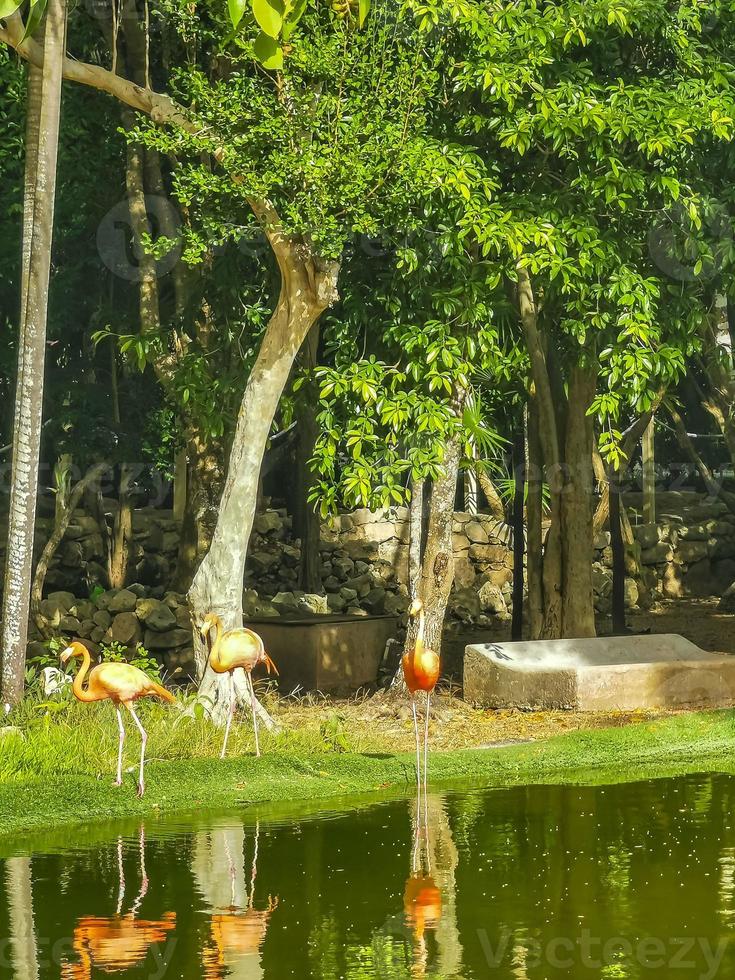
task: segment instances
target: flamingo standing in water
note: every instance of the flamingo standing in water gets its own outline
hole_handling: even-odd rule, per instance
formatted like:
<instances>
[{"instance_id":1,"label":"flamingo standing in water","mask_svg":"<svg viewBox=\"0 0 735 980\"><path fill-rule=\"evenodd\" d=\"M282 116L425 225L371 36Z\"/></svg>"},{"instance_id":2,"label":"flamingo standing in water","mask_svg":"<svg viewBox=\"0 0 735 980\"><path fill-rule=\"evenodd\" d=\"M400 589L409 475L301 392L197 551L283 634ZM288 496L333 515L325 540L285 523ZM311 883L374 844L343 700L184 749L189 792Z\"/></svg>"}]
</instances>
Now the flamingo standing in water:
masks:
<instances>
[{"instance_id":1,"label":"flamingo standing in water","mask_svg":"<svg viewBox=\"0 0 735 980\"><path fill-rule=\"evenodd\" d=\"M418 627L415 643L412 649L405 653L402 659L402 668L405 681L412 698L412 706L416 745L417 783L420 791L421 777L420 740L416 701L416 693L423 690L426 694L426 711L424 735L424 765L423 774L424 796L426 795L428 760L428 735L431 695L435 688L440 674L440 658L436 652L425 647L425 614L423 602L419 599L415 599L409 609L409 616L418 618Z\"/></svg>"},{"instance_id":2,"label":"flamingo standing in water","mask_svg":"<svg viewBox=\"0 0 735 980\"><path fill-rule=\"evenodd\" d=\"M71 659L82 658L82 665L73 681L73 693L78 700L86 703L105 700L111 700L116 708L119 731L119 740L117 774L115 785L120 786L122 782L122 764L125 730L122 718L121 705L128 710L141 734L142 740L137 795L142 797L145 791L144 770L147 734L134 708L134 702L144 697L155 696L175 705L176 699L164 687L150 679L144 672L129 663L107 662L98 665L90 671L91 659L89 651L82 643L75 641L60 654L61 664L66 665ZM87 687L82 686L89 673Z\"/></svg>"},{"instance_id":3,"label":"flamingo standing in water","mask_svg":"<svg viewBox=\"0 0 735 980\"><path fill-rule=\"evenodd\" d=\"M220 618L214 614L209 614L205 619L200 630L205 640L214 628L215 636L209 658L209 664L213 671L220 674L228 673L230 677L230 702L221 757L225 757L227 744L232 720L236 706L236 696L234 674L235 670L243 669L250 694L255 739L256 757L260 757L256 702L252 679L252 671L260 663L264 663L269 674L273 671L278 674L277 668L265 650L262 638L255 632L246 628L235 629L224 632Z\"/></svg>"}]
</instances>

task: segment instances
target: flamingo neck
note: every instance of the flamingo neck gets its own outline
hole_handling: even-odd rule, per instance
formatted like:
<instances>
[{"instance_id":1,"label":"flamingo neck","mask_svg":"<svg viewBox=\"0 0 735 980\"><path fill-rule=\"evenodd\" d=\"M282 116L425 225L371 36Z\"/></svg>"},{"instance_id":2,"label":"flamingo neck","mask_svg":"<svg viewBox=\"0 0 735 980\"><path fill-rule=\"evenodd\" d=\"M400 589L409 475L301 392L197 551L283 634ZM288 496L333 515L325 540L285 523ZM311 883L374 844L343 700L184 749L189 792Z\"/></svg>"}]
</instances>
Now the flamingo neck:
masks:
<instances>
[{"instance_id":1,"label":"flamingo neck","mask_svg":"<svg viewBox=\"0 0 735 980\"><path fill-rule=\"evenodd\" d=\"M415 653L418 657L424 652L425 646L425 613L422 607L418 615L418 627L415 648Z\"/></svg>"},{"instance_id":2,"label":"flamingo neck","mask_svg":"<svg viewBox=\"0 0 735 980\"><path fill-rule=\"evenodd\" d=\"M91 702L98 699L89 694L88 690L83 688L83 683L89 670L91 663L91 658L88 650L85 647L82 656L82 664L73 681L73 692L76 698L83 702Z\"/></svg>"},{"instance_id":3,"label":"flamingo neck","mask_svg":"<svg viewBox=\"0 0 735 980\"><path fill-rule=\"evenodd\" d=\"M212 647L210 658L214 661L219 661L220 648L223 632L222 624L219 617L213 617L214 619L215 638Z\"/></svg>"}]
</instances>

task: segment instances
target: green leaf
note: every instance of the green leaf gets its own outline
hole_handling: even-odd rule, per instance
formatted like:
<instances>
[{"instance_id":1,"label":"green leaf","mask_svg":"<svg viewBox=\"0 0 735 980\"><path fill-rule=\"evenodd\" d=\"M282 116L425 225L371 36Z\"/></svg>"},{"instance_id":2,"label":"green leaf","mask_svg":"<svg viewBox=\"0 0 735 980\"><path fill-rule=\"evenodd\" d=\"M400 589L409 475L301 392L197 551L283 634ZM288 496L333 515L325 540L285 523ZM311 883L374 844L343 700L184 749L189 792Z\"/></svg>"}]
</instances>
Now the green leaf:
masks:
<instances>
[{"instance_id":1,"label":"green leaf","mask_svg":"<svg viewBox=\"0 0 735 980\"><path fill-rule=\"evenodd\" d=\"M47 4L47 0L35 0L31 5L23 39L24 40L33 35L38 27L43 17Z\"/></svg>"},{"instance_id":2,"label":"green leaf","mask_svg":"<svg viewBox=\"0 0 735 980\"><path fill-rule=\"evenodd\" d=\"M283 23L285 6L282 0L251 0L253 12L257 22L264 34L273 39L279 36Z\"/></svg>"},{"instance_id":3,"label":"green leaf","mask_svg":"<svg viewBox=\"0 0 735 980\"><path fill-rule=\"evenodd\" d=\"M282 37L284 41L288 41L299 22L305 10L307 0L296 0L292 8L287 13L284 19L282 30Z\"/></svg>"},{"instance_id":4,"label":"green leaf","mask_svg":"<svg viewBox=\"0 0 735 980\"><path fill-rule=\"evenodd\" d=\"M228 0L228 12L233 26L236 30L247 8L247 0Z\"/></svg>"},{"instance_id":5,"label":"green leaf","mask_svg":"<svg viewBox=\"0 0 735 980\"><path fill-rule=\"evenodd\" d=\"M361 28L364 24L370 10L371 4L371 0L359 0L358 7L358 26Z\"/></svg>"},{"instance_id":6,"label":"green leaf","mask_svg":"<svg viewBox=\"0 0 735 980\"><path fill-rule=\"evenodd\" d=\"M15 1L17 0L0 0L0 18L9 18L14 12L20 8L21 4Z\"/></svg>"},{"instance_id":7,"label":"green leaf","mask_svg":"<svg viewBox=\"0 0 735 980\"><path fill-rule=\"evenodd\" d=\"M283 51L279 44L271 37L266 34L261 32L256 39L253 46L253 50L256 57L265 68L269 70L276 70L282 68L283 64Z\"/></svg>"}]
</instances>

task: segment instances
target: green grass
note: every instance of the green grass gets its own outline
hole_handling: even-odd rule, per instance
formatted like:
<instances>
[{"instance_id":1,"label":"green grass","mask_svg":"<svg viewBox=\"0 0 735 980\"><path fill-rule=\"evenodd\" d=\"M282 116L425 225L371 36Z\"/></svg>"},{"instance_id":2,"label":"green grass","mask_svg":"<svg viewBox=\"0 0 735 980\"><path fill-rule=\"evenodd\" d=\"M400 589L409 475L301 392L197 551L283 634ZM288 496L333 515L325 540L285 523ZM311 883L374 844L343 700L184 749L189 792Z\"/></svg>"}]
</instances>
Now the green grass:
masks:
<instances>
[{"instance_id":1,"label":"green grass","mask_svg":"<svg viewBox=\"0 0 735 980\"><path fill-rule=\"evenodd\" d=\"M224 761L214 758L222 735L204 720L183 719L175 725L164 709L151 704L144 714L151 733L146 797L136 799L133 773L127 773L123 788L111 785L114 757L111 718L86 706L71 705L55 717L25 718L24 737L6 736L0 744L0 835L97 820L184 810L243 807L279 801L328 801L344 796L409 791L413 784L414 760L411 754L392 754L361 746L359 752L334 753L317 735L292 732L266 737L263 758L255 760L246 726L236 729L232 743L233 756ZM544 741L501 748L432 753L430 764L431 782L440 785L463 779L492 786L540 782L608 782L684 772L733 770L735 755L735 711L679 715L658 721L608 729L572 733ZM126 766L132 765L139 740L131 734Z\"/></svg>"}]
</instances>

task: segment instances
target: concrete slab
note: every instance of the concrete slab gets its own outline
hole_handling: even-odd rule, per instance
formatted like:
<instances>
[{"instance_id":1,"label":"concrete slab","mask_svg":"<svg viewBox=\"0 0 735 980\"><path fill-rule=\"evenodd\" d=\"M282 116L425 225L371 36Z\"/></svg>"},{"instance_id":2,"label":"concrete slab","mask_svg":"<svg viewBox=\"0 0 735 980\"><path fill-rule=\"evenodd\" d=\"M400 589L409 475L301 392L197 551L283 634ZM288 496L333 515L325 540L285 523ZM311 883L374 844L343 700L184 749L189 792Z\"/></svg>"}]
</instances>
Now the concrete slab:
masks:
<instances>
[{"instance_id":1,"label":"concrete slab","mask_svg":"<svg viewBox=\"0 0 735 980\"><path fill-rule=\"evenodd\" d=\"M735 705L735 658L704 651L683 637L675 634L585 639L547 640L470 645L466 648L464 667L464 697L471 703L496 708L569 709L584 711L630 710L664 708L711 708Z\"/></svg>"}]
</instances>

